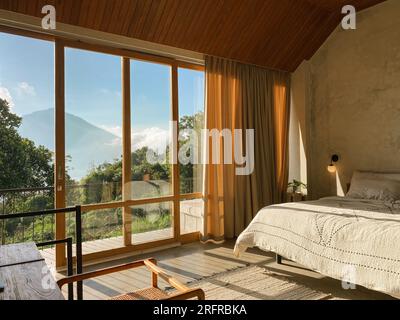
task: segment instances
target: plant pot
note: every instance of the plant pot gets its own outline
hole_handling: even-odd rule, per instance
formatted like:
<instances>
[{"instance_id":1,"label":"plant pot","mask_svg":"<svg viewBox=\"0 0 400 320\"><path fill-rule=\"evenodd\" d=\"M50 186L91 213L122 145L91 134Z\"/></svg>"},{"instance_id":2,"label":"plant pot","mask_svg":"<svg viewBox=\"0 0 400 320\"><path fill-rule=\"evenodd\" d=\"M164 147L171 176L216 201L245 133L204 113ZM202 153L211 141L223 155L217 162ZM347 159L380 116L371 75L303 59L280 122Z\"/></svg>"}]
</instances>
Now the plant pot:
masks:
<instances>
[{"instance_id":1,"label":"plant pot","mask_svg":"<svg viewBox=\"0 0 400 320\"><path fill-rule=\"evenodd\" d=\"M293 200L294 202L298 202L303 200L303 194L300 192L297 192L293 193Z\"/></svg>"}]
</instances>

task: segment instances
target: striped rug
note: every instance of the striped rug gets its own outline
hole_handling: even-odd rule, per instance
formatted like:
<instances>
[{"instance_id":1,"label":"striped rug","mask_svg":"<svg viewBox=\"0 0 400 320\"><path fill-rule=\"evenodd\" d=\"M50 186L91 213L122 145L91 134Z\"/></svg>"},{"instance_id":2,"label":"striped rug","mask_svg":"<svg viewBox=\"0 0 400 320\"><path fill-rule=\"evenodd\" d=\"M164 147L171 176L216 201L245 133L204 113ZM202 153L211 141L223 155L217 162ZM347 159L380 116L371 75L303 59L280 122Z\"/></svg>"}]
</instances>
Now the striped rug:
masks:
<instances>
[{"instance_id":1,"label":"striped rug","mask_svg":"<svg viewBox=\"0 0 400 320\"><path fill-rule=\"evenodd\" d=\"M258 266L249 266L218 274L197 281L189 282L188 287L201 287L205 292L206 296L206 300L325 300L333 297L329 294L317 291L302 284L297 283L283 276L276 274Z\"/></svg>"}]
</instances>

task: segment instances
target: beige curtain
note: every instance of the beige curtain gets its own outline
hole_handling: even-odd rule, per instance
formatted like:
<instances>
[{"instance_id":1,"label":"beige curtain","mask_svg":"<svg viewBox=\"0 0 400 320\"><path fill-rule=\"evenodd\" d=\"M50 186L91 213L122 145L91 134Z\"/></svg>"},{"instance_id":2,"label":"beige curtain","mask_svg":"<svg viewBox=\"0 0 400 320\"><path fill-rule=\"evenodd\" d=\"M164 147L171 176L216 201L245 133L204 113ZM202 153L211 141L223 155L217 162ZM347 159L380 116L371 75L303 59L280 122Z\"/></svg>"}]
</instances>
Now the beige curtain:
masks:
<instances>
[{"instance_id":1,"label":"beige curtain","mask_svg":"<svg viewBox=\"0 0 400 320\"><path fill-rule=\"evenodd\" d=\"M236 175L236 164L224 164L224 151L227 144L231 145L234 152L234 139L231 141L221 138L219 147L220 163L213 163L213 157L217 157L217 150L213 148L211 139L209 139L209 152L208 163L205 167L205 193L206 197L205 212L204 237L218 240L238 236L251 221L260 208L268 205L284 201L286 192L288 169L288 142L289 108L290 74L265 69L209 56L206 60L206 125L209 130L216 129L220 130L229 129L234 133L234 129L243 129L243 138L241 142L244 153L246 149L245 129L254 129L254 172L249 175ZM234 154L229 155L234 161Z\"/></svg>"}]
</instances>

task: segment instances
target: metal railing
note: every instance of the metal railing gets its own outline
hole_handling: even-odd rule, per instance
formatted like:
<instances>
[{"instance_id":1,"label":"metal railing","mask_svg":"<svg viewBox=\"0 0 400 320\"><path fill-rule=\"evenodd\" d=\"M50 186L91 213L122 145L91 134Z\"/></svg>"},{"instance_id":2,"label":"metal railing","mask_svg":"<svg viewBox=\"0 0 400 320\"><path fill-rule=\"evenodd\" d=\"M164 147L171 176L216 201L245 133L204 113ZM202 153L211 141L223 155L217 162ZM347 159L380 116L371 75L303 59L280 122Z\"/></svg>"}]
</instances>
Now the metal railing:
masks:
<instances>
[{"instance_id":1,"label":"metal railing","mask_svg":"<svg viewBox=\"0 0 400 320\"><path fill-rule=\"evenodd\" d=\"M75 207L72 207L60 209L43 210L35 212L13 213L0 215L0 219L3 223L7 220L16 219L32 218L39 216L54 216L58 214L75 213L75 231L76 253L76 273L81 274L83 270L82 257L82 215L80 205ZM73 275L72 239L72 237L62 239L58 239L37 243L38 247L67 243L67 271L68 275ZM78 300L83 300L83 286L82 282L77 282L77 296ZM68 296L70 300L73 300L73 286L68 286Z\"/></svg>"},{"instance_id":2,"label":"metal railing","mask_svg":"<svg viewBox=\"0 0 400 320\"><path fill-rule=\"evenodd\" d=\"M10 212L14 212L18 205L21 199L25 199L32 196L46 196L54 198L54 187L37 187L33 188L22 188L0 189L0 202L1 208L0 213L5 214Z\"/></svg>"},{"instance_id":3,"label":"metal railing","mask_svg":"<svg viewBox=\"0 0 400 320\"><path fill-rule=\"evenodd\" d=\"M37 188L0 189L0 215L11 214L17 212L27 212L45 210L50 210L54 208L54 187L41 187ZM0 244L4 244L28 241L46 241L54 238L55 232L55 223L54 216L32 217L28 219L17 219L7 222L0 222ZM83 241L88 241L102 239L105 237L110 237L122 235L122 216L120 212L111 209L106 212L102 210L98 212L87 212L82 217L82 235ZM72 185L67 187L67 197L77 192L81 195L86 195L91 188L99 188L102 184L96 184L92 185ZM66 216L66 229L68 235L74 228L74 221L69 213ZM70 203L94 203L90 201L85 201L85 197L78 196L76 199L68 199ZM118 186L112 182L104 185L107 190L107 194L111 190L116 192ZM106 199L105 202L110 202L118 199L112 198ZM99 201L99 203L104 201L94 199L94 202Z\"/></svg>"},{"instance_id":4,"label":"metal railing","mask_svg":"<svg viewBox=\"0 0 400 320\"><path fill-rule=\"evenodd\" d=\"M53 209L54 207L54 187L42 187L40 188L30 188L8 189L0 190L0 216L17 212L26 212ZM39 240L43 242L54 238L55 221L53 216L45 218L43 215L39 221L34 217L29 222L21 220L18 221L14 220L13 223L7 225L4 219L0 227L0 244L14 243L17 241L23 242L26 240L38 241Z\"/></svg>"}]
</instances>

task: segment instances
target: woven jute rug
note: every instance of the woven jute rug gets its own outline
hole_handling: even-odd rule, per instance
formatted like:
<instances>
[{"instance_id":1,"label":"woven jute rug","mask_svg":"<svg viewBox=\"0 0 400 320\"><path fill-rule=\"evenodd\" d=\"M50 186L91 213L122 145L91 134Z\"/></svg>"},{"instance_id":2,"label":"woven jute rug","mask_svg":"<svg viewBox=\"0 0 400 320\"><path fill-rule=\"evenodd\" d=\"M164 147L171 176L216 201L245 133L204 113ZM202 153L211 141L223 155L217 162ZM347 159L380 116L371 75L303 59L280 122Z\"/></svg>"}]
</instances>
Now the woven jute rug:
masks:
<instances>
[{"instance_id":1,"label":"woven jute rug","mask_svg":"<svg viewBox=\"0 0 400 320\"><path fill-rule=\"evenodd\" d=\"M315 290L304 285L292 281L286 277L276 274L258 266L249 266L218 274L197 281L189 282L188 287L201 287L205 292L206 296L206 300L322 300L331 299L331 295Z\"/></svg>"}]
</instances>

